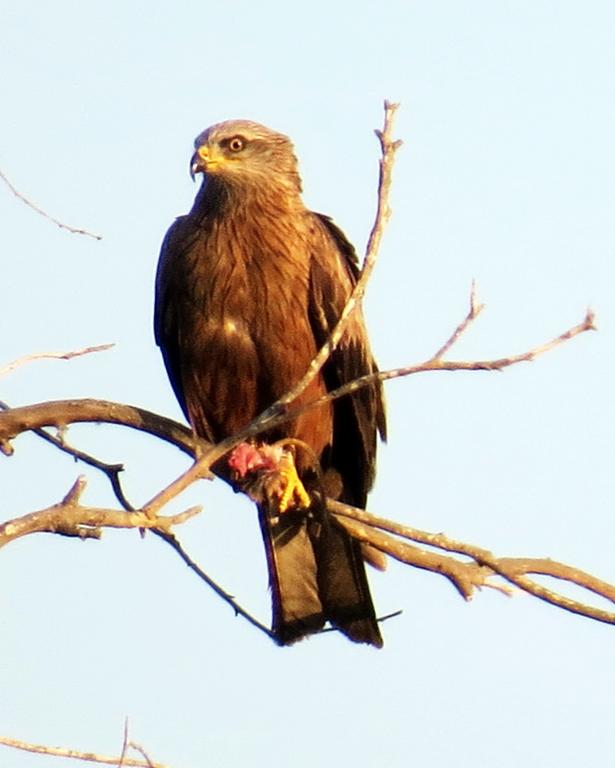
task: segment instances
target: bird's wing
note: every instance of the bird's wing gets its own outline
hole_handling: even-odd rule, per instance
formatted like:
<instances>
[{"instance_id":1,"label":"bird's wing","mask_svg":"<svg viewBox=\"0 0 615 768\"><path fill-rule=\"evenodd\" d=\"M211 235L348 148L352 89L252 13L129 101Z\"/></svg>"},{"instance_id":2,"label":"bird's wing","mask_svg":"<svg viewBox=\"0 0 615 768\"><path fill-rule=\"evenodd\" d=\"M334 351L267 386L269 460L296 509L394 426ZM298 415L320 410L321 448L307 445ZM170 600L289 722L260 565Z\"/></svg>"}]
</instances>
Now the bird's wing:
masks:
<instances>
[{"instance_id":1,"label":"bird's wing","mask_svg":"<svg viewBox=\"0 0 615 768\"><path fill-rule=\"evenodd\" d=\"M386 426L384 403L381 384L377 383L336 401L334 408L334 437L330 465L339 472L344 484L344 501L364 508L367 493L374 480L377 431L385 440ZM318 347L327 341L358 279L359 271L356 253L340 229L326 216L314 214L314 230L311 259L309 316ZM361 309L358 305L349 319L345 333L323 368L323 373L328 391L360 377L378 371L371 352Z\"/></svg>"},{"instance_id":2,"label":"bird's wing","mask_svg":"<svg viewBox=\"0 0 615 768\"><path fill-rule=\"evenodd\" d=\"M191 225L188 216L178 217L169 229L163 241L157 269L155 290L154 327L155 340L161 350L168 376L178 401L185 415L189 418L181 371L182 350L181 345L181 327L180 312L185 303L186 298L183 294L183 283L179 281L184 269L183 260L184 254L193 246L198 236L198 231Z\"/></svg>"}]
</instances>

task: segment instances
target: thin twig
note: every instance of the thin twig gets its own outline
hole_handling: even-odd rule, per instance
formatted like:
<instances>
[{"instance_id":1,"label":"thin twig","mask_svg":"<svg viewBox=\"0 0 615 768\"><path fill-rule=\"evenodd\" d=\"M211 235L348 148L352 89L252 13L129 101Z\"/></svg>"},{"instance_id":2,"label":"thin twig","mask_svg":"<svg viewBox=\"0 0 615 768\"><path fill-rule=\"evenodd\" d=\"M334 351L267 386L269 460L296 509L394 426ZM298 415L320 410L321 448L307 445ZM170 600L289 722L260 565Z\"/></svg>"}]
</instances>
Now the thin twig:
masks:
<instances>
[{"instance_id":1,"label":"thin twig","mask_svg":"<svg viewBox=\"0 0 615 768\"><path fill-rule=\"evenodd\" d=\"M129 746L134 750L140 753L146 761L149 767L150 768L155 768L156 765L151 759L146 751L143 746L133 741L129 741Z\"/></svg>"},{"instance_id":2,"label":"thin twig","mask_svg":"<svg viewBox=\"0 0 615 768\"><path fill-rule=\"evenodd\" d=\"M118 764L118 768L122 768L126 765L125 760L127 753L129 744L128 729L128 717L126 716L124 723L122 749L119 762Z\"/></svg>"},{"instance_id":3,"label":"thin twig","mask_svg":"<svg viewBox=\"0 0 615 768\"><path fill-rule=\"evenodd\" d=\"M36 212L56 225L60 228L75 234L85 235L97 240L101 240L102 236L91 232L85 229L70 226L55 218L49 214L22 194L9 180L5 174L0 169L0 177L15 196Z\"/></svg>"},{"instance_id":4,"label":"thin twig","mask_svg":"<svg viewBox=\"0 0 615 768\"><path fill-rule=\"evenodd\" d=\"M483 310L485 305L478 302L476 292L476 286L475 281L472 281L470 300L470 305L468 313L447 340L433 356L432 360L442 359L445 355Z\"/></svg>"},{"instance_id":5,"label":"thin twig","mask_svg":"<svg viewBox=\"0 0 615 768\"><path fill-rule=\"evenodd\" d=\"M86 752L65 748L34 744L15 739L0 736L0 744L9 747L28 752L74 759L78 760L91 762L104 765L118 766L119 757L111 757L91 752ZM129 758L125 758L122 764L125 768L169 768L165 764L149 761L145 762L140 760Z\"/></svg>"},{"instance_id":6,"label":"thin twig","mask_svg":"<svg viewBox=\"0 0 615 768\"><path fill-rule=\"evenodd\" d=\"M582 322L574 326L550 341L535 347L524 353L496 359L471 361L446 361L437 356L440 351L430 359L422 363L365 375L339 387L318 398L293 409L282 416L277 417L267 424L268 429L284 421L293 420L307 411L319 407L328 402L353 393L362 388L373 385L377 381L384 382L392 379L401 378L421 373L441 371L500 371L508 367L524 362L530 362L540 355L550 351L559 345L587 331L596 329L593 313L590 309ZM467 317L456 330L467 327Z\"/></svg>"},{"instance_id":7,"label":"thin twig","mask_svg":"<svg viewBox=\"0 0 615 768\"><path fill-rule=\"evenodd\" d=\"M124 471L124 465L120 463L116 463L112 464L101 460L87 453L68 444L64 436L60 437L51 434L44 429L32 429L33 433L59 450L88 465L100 471L107 476L115 496L123 508L127 511L134 511L135 507L128 501L121 484L120 473ZM5 411L10 410L10 406L4 401L0 401L0 411Z\"/></svg>"},{"instance_id":8,"label":"thin twig","mask_svg":"<svg viewBox=\"0 0 615 768\"><path fill-rule=\"evenodd\" d=\"M274 416L300 396L314 379L337 346L345 331L349 318L364 296L367 285L376 263L385 227L391 215L389 204L389 195L396 152L403 143L399 140L392 140L392 134L394 117L399 105L385 100L384 109L385 113L383 131L375 130L381 146L381 158L379 162L379 177L377 195L377 206L375 218L368 240L365 257L360 276L331 334L312 361L303 377L259 418L266 422L269 413Z\"/></svg>"},{"instance_id":9,"label":"thin twig","mask_svg":"<svg viewBox=\"0 0 615 768\"><path fill-rule=\"evenodd\" d=\"M84 539L101 539L103 528L112 528L147 529L170 545L191 569L223 600L232 607L236 615L241 616L268 636L272 637L271 631L247 611L192 560L172 533L172 528L185 522L201 512L201 507L195 506L175 515L151 517L141 510L130 512L104 508L81 506L80 500L86 486L86 479L80 475L59 503L45 509L27 514L0 524L0 548L9 543L25 536L35 533L46 533L57 534Z\"/></svg>"},{"instance_id":10,"label":"thin twig","mask_svg":"<svg viewBox=\"0 0 615 768\"><path fill-rule=\"evenodd\" d=\"M48 352L34 353L22 356L11 362L0 369L0 377L4 376L18 368L35 361L47 359L56 359L69 360L73 358L85 355L108 350L114 346L114 343L101 344L103 345L91 346L77 350L65 352Z\"/></svg>"},{"instance_id":11,"label":"thin twig","mask_svg":"<svg viewBox=\"0 0 615 768\"><path fill-rule=\"evenodd\" d=\"M186 552L183 547L174 535L170 531L160 530L153 527L152 532L163 540L173 548L191 570L203 581L225 602L232 607L236 615L242 616L243 618L270 638L274 637L272 631L247 611L227 592L195 563Z\"/></svg>"}]
</instances>

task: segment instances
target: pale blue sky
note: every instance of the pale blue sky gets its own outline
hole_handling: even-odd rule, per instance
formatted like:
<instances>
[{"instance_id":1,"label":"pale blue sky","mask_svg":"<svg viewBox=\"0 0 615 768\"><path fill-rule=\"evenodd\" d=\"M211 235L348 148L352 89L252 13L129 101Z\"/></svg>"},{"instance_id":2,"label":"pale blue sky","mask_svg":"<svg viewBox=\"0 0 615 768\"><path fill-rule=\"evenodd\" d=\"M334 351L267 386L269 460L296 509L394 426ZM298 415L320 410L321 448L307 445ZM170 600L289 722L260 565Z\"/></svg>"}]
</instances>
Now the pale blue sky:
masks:
<instances>
[{"instance_id":1,"label":"pale blue sky","mask_svg":"<svg viewBox=\"0 0 615 768\"><path fill-rule=\"evenodd\" d=\"M379 478L369 506L374 512L491 548L500 555L552 556L615 582L613 435L615 195L615 6L609 2L526 1L330 3L142 3L0 0L2 133L0 167L23 192L63 220L104 234L100 242L62 232L0 188L3 262L0 365L24 353L115 341L115 350L83 360L34 364L0 382L0 398L16 404L66 397L96 397L132 403L180 418L151 334L153 278L161 238L174 217L188 209L196 190L187 173L193 138L210 123L236 116L259 120L294 138L309 206L332 215L361 250L373 219L378 146L371 130L380 125L383 98L402 101L395 133L405 141L396 164L390 224L366 305L373 346L383 367L415 362L434 352L464 315L473 277L488 309L456 350L455 357L489 357L524 351L580 321L590 303L601 328L532 363L498 374L429 374L388 385L390 444L380 453ZM615 685L615 629L567 614L527 597L482 592L468 606L443 579L393 564L385 575L369 574L380 613L403 609L403 616L384 624L385 648L378 653L331 634L282 650L234 616L159 541L124 532L106 534L101 544L35 536L8 546L0 556L0 735L114 754L121 745L123 718L129 715L132 737L172 768L343 765L394 768L413 764L544 768L603 764L612 757L612 704ZM202 502L206 512L179 532L187 548L210 574L267 621L269 606L263 554L253 509L222 486L200 484L174 508ZM17 515L59 500L82 469L31 437L21 437L13 457L0 460L0 518ZM135 504L144 501L186 465L183 456L136 435L104 427L71 429L71 441L109 460L127 462L126 489ZM36 768L46 759L0 749L0 766ZM86 502L113 503L104 481L92 474Z\"/></svg>"}]
</instances>

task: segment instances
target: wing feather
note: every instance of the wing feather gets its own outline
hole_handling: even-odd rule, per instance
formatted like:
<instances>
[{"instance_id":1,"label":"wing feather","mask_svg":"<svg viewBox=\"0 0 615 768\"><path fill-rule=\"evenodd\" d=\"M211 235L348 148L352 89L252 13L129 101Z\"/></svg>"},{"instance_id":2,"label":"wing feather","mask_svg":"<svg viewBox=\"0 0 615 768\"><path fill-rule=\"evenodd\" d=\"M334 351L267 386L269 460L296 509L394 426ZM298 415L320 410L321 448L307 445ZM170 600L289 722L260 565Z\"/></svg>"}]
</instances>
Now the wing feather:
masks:
<instances>
[{"instance_id":1,"label":"wing feather","mask_svg":"<svg viewBox=\"0 0 615 768\"><path fill-rule=\"evenodd\" d=\"M386 440L386 423L384 401L381 384L377 383L336 401L334 408L334 436L331 454L331 466L340 473L344 486L344 498L347 502L363 507L375 473L377 433ZM319 348L327 341L358 279L359 269L356 252L343 233L330 218L320 214L314 214L314 240L311 256L309 311L312 328ZM338 345L322 369L328 391L378 370L372 355L361 308L357 306Z\"/></svg>"}]
</instances>

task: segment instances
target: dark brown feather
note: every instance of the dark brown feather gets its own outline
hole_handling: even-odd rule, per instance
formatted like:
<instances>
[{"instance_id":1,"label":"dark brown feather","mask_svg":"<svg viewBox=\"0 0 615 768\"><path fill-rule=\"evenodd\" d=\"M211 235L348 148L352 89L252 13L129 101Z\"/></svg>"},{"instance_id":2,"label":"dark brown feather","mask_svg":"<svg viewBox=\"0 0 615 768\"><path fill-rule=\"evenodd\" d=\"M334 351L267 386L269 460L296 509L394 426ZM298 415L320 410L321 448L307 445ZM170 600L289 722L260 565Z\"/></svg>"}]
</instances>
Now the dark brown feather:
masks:
<instances>
[{"instance_id":1,"label":"dark brown feather","mask_svg":"<svg viewBox=\"0 0 615 768\"><path fill-rule=\"evenodd\" d=\"M175 221L163 242L156 283L155 332L175 394L195 431L213 442L234 434L289 389L302 376L319 347L326 341L358 277L355 251L331 220L304 208L292 146L286 138L246 120L213 126L196 141L222 156L222 166L207 173L191 212ZM292 511L274 519L266 506L260 506L259 515L269 567L273 607L273 631L283 645L319 629L328 620L355 641L382 645L358 543L323 513L308 517ZM337 472L342 482L342 500L363 507L374 478L377 430L386 435L381 387L375 386L310 411L265 436L269 441L291 436L306 442L321 460L323 470ZM357 308L338 347L296 404L307 402L346 382L375 370L361 311ZM241 157L231 157L226 148L231 136L240 136L246 147ZM298 455L298 471L309 480L308 461Z\"/></svg>"}]
</instances>

